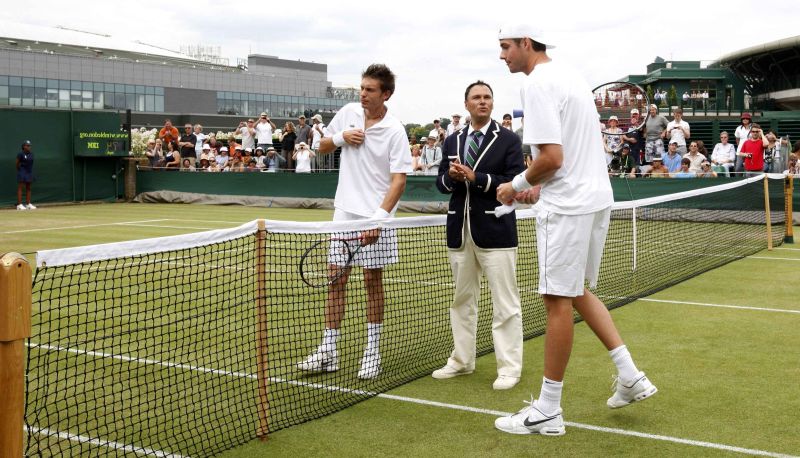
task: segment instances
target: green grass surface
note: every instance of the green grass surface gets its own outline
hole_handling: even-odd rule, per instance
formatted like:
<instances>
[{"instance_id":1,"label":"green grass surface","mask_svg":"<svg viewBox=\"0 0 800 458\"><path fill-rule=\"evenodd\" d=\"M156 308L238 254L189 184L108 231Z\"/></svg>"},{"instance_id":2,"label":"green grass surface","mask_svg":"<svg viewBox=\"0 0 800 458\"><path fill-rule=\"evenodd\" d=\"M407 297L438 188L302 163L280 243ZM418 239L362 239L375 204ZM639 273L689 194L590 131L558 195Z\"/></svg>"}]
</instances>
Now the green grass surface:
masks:
<instances>
[{"instance_id":1,"label":"green grass surface","mask_svg":"<svg viewBox=\"0 0 800 458\"><path fill-rule=\"evenodd\" d=\"M576 325L575 345L566 380L563 406L566 421L589 425L800 456L800 437L797 433L800 407L800 331L800 313L692 305L687 302L800 311L796 289L800 255L798 245L788 245L726 265L611 312L637 363L660 389L653 399L617 411L605 407L614 370L605 350L584 324ZM735 452L568 426L566 437L510 436L493 430L494 415L378 397L325 417L275 432L267 442L254 441L224 453L224 457L314 456L729 456ZM196 232L200 230L229 227L257 218L300 220L328 220L331 211L176 205L105 204L43 208L32 212L0 211L3 223L0 251L32 252L37 250ZM389 391L390 395L494 411L512 412L524 406L521 401L538 392L542 370L542 338L526 341L523 380L513 391L495 392L490 388L496 374L493 354L479 358L475 374L444 381L425 377ZM105 454L102 448L87 448L86 455ZM159 425L167 439L175 426ZM343 371L354 371L358 360L353 358ZM172 400L153 400L155 407L169 405ZM659 274L648 272L641 282ZM122 438L135 438L136 433L127 432ZM237 427L233 419L224 429ZM241 416L253 414L242 408ZM196 396L184 401L200 402Z\"/></svg>"}]
</instances>

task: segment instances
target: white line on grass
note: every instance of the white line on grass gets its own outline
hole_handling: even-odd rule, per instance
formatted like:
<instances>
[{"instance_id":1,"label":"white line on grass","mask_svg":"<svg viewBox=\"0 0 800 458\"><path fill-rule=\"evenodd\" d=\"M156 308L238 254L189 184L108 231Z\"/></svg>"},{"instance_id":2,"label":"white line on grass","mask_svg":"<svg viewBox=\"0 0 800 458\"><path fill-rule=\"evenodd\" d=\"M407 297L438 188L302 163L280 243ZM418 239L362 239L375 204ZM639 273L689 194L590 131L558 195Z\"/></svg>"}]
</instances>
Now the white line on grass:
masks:
<instances>
[{"instance_id":1,"label":"white line on grass","mask_svg":"<svg viewBox=\"0 0 800 458\"><path fill-rule=\"evenodd\" d=\"M157 219L153 220L148 220L124 222L109 223L85 225L61 227L57 227L41 228L22 230L10 231L2 232L2 234L8 234L23 233L47 231L75 229L99 227L104 226L108 226L132 224L156 222L160 222L167 221L167 219Z\"/></svg>"},{"instance_id":2,"label":"white line on grass","mask_svg":"<svg viewBox=\"0 0 800 458\"><path fill-rule=\"evenodd\" d=\"M783 309L767 308L763 307L741 306L722 304L717 304L692 302L672 300L668 300L645 298L639 298L640 301L663 303L683 304L710 307L725 308L760 311L797 314L800 314L800 310Z\"/></svg>"},{"instance_id":3,"label":"white line on grass","mask_svg":"<svg viewBox=\"0 0 800 458\"><path fill-rule=\"evenodd\" d=\"M758 259L771 260L792 261L800 261L800 259L790 258L774 257L754 256L750 256L746 258L749 259Z\"/></svg>"},{"instance_id":4,"label":"white line on grass","mask_svg":"<svg viewBox=\"0 0 800 458\"><path fill-rule=\"evenodd\" d=\"M336 386L274 377L269 377L271 383L284 383L292 385L365 396L371 396L398 401L471 412L495 416L508 416L512 413L428 400ZM746 454L779 458L799 458L794 456L755 449L751 449L715 443L640 432L571 422L565 422L565 425L575 428L669 442ZM204 367L150 359L142 359L125 355L117 355L85 350L32 343L27 343L28 347L56 351L61 351L104 358L110 358L125 361L156 365L173 368L178 368L206 373L256 379L257 375L244 372L228 371ZM97 445L103 445L108 442L98 441Z\"/></svg>"},{"instance_id":5,"label":"white line on grass","mask_svg":"<svg viewBox=\"0 0 800 458\"><path fill-rule=\"evenodd\" d=\"M105 447L120 451L136 453L137 454L168 458L184 458L182 455L131 445L110 441L104 439L87 437L66 432L55 431L45 428L39 428L34 426L30 427L25 426L25 430L38 435L43 435L49 437L56 437L63 440Z\"/></svg>"},{"instance_id":6,"label":"white line on grass","mask_svg":"<svg viewBox=\"0 0 800 458\"><path fill-rule=\"evenodd\" d=\"M207 227L199 227L179 226L157 225L151 224L129 223L120 223L121 225L135 227L148 227L161 228L180 229L184 229L197 230L206 231L211 229Z\"/></svg>"},{"instance_id":7,"label":"white line on grass","mask_svg":"<svg viewBox=\"0 0 800 458\"><path fill-rule=\"evenodd\" d=\"M782 247L773 248L776 250L796 251L800 251L800 248L790 248Z\"/></svg>"}]
</instances>

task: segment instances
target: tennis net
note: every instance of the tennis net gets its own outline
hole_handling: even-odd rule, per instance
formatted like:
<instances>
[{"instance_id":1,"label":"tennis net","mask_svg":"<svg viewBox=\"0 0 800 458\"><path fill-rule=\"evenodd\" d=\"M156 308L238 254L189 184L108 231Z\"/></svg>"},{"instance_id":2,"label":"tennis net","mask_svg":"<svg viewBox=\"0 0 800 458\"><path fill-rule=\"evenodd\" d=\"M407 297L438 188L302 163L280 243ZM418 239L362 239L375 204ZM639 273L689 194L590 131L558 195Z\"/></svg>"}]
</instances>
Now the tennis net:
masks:
<instances>
[{"instance_id":1,"label":"tennis net","mask_svg":"<svg viewBox=\"0 0 800 458\"><path fill-rule=\"evenodd\" d=\"M382 371L378 377L364 380L357 377L366 340L366 297L363 270L354 266L348 282L348 306L340 327L338 371L316 374L300 371L297 365L319 346L325 326L326 288L311 288L302 281L298 267L302 255L314 242L376 227L377 222L309 223L266 221L262 231L257 220L232 229L171 237L39 252L33 287L33 336L28 342L26 405L27 455L64 456L91 455L209 456L281 429L327 415L432 372L445 363L453 347L448 315L453 289L442 215L392 219L379 226L397 239L397 261L383 269L385 308L380 344ZM764 249L768 243L764 179L756 177L696 191L614 204L597 293L612 309L714 268ZM535 225L536 209L517 211L519 240L517 273L522 302L524 334L527 339L544 333L545 314L537 289ZM768 180L772 243L780 245L784 232L783 179ZM490 292L482 283L477 345L479 355L492 351Z\"/></svg>"}]
</instances>

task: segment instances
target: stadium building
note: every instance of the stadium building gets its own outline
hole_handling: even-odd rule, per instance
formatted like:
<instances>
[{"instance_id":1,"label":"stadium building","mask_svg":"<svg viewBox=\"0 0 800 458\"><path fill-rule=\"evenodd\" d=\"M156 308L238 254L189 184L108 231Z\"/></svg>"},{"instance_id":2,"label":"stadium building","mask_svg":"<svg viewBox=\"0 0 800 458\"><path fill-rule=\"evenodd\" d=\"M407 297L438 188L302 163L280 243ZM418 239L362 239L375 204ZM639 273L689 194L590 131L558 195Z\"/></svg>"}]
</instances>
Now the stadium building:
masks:
<instances>
[{"instance_id":1,"label":"stadium building","mask_svg":"<svg viewBox=\"0 0 800 458\"><path fill-rule=\"evenodd\" d=\"M0 106L84 110L133 110L133 125L161 125L166 117L172 118L174 123L199 122L207 126L234 127L238 119L266 111L278 122L284 119L294 120L299 114L333 113L346 103L357 100L358 92L355 88L337 88L327 81L327 64L283 59L274 56L251 55L233 65L215 55L209 47L187 48L181 53L138 42L126 42L110 36L62 28L41 27L8 23L0 33Z\"/></svg>"}]
</instances>

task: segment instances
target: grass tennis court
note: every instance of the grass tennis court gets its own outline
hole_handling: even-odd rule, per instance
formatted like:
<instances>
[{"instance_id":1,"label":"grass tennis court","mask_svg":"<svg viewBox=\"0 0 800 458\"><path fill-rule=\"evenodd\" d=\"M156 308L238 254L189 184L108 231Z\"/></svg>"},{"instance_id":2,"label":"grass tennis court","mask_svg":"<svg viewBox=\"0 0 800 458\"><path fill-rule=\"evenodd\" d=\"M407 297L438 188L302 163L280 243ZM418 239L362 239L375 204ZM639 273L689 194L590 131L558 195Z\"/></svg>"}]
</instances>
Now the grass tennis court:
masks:
<instances>
[{"instance_id":1,"label":"grass tennis court","mask_svg":"<svg viewBox=\"0 0 800 458\"><path fill-rule=\"evenodd\" d=\"M493 354L480 358L474 375L439 381L426 377L332 415L277 432L265 443L254 442L228 452L222 456L284 456L297 454L339 456L411 455L432 456L479 455L642 456L719 456L735 453L734 446L750 450L746 453L800 454L797 413L800 409L800 305L797 296L800 248L787 244L771 252L764 252L730 264L611 312L640 366L659 387L660 393L649 401L614 412L605 407L614 368L600 344L582 323L576 326L576 343L565 385L564 411L569 430L565 438L513 437L493 431L493 413L519 410L530 392L537 392L541 374L542 339L526 341L523 381L511 392L494 392L490 385L495 376ZM0 252L12 251L31 252L42 249L136 239L230 227L255 218L302 220L328 220L331 211L175 205L108 204L44 208L33 212L4 212ZM715 448L675 440L711 442ZM664 436L672 441L659 440L652 436ZM641 433L648 436L632 436L624 433ZM738 306L743 308L716 307L712 305Z\"/></svg>"}]
</instances>

